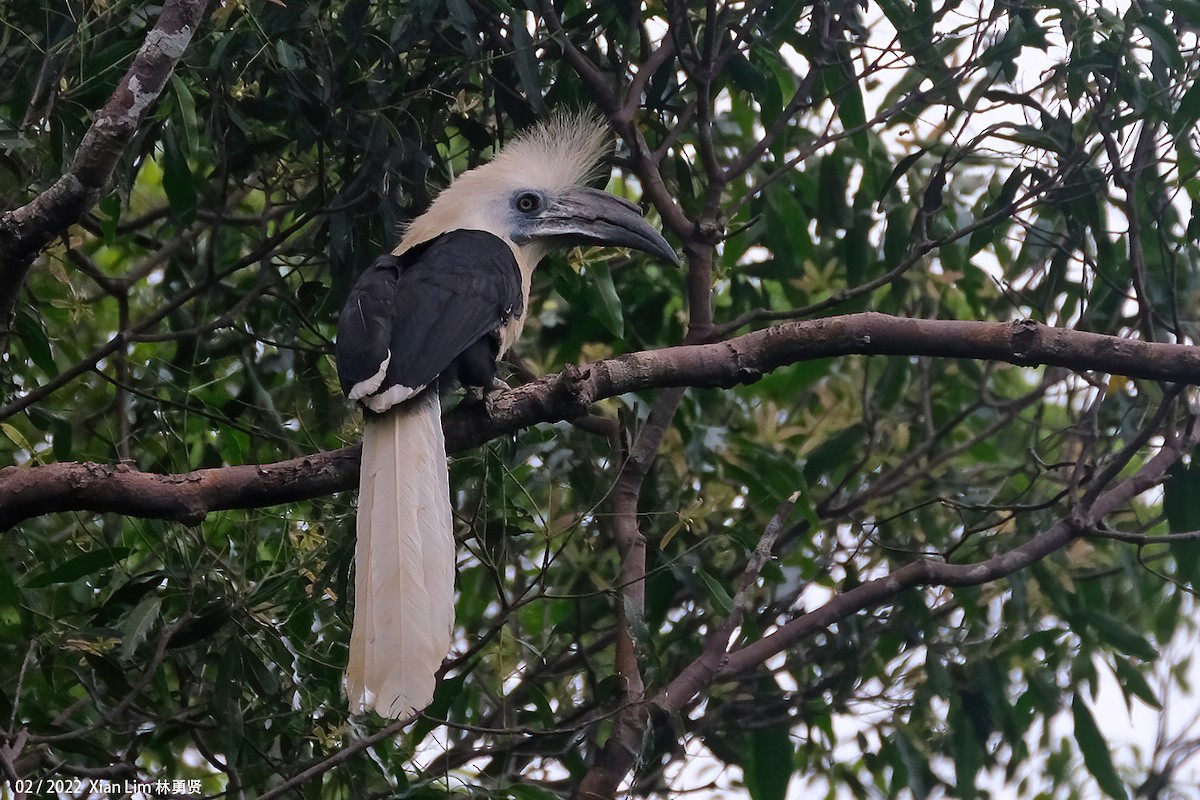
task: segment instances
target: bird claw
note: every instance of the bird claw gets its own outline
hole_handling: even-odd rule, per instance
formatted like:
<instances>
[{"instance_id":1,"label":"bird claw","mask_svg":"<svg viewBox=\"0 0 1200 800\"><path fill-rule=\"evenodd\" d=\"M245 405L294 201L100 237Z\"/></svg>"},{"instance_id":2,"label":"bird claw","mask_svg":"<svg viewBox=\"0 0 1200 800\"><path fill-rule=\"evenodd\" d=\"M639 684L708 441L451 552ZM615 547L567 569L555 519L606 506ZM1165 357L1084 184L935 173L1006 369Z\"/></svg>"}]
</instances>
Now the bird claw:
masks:
<instances>
[{"instance_id":1,"label":"bird claw","mask_svg":"<svg viewBox=\"0 0 1200 800\"><path fill-rule=\"evenodd\" d=\"M494 417L495 405L496 400L501 393L508 391L511 387L504 381L497 377L494 377L491 387L486 389L480 388L485 411L490 419Z\"/></svg>"},{"instance_id":2,"label":"bird claw","mask_svg":"<svg viewBox=\"0 0 1200 800\"><path fill-rule=\"evenodd\" d=\"M465 395L471 402L480 404L489 418L493 417L496 398L503 392L511 388L507 383L497 377L493 379L492 384L486 387L482 386L471 386L465 387Z\"/></svg>"}]
</instances>

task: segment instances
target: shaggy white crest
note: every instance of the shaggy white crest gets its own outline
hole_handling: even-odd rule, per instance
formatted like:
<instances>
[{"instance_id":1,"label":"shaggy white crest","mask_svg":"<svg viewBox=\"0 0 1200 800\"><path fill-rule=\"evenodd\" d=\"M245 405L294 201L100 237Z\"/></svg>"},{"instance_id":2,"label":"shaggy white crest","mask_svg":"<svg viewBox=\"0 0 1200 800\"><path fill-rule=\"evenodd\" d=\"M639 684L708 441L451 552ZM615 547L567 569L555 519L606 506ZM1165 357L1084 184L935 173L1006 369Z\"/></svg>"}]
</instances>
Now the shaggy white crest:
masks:
<instances>
[{"instance_id":1,"label":"shaggy white crest","mask_svg":"<svg viewBox=\"0 0 1200 800\"><path fill-rule=\"evenodd\" d=\"M488 164L464 174L450 188L455 189L460 182L491 182L502 183L510 188L533 188L550 191L584 183L595 177L599 162L607 148L607 127L599 117L588 113L560 113L553 116L515 138Z\"/></svg>"},{"instance_id":2,"label":"shaggy white crest","mask_svg":"<svg viewBox=\"0 0 1200 800\"><path fill-rule=\"evenodd\" d=\"M608 128L597 115L585 112L556 114L517 136L503 147L493 160L462 174L440 193L426 212L412 222L405 232L397 253L449 230L462 229L486 230L506 238L506 231L501 229L511 193L521 189L534 189L551 192L571 186L583 184L598 176L601 159L608 148Z\"/></svg>"}]
</instances>

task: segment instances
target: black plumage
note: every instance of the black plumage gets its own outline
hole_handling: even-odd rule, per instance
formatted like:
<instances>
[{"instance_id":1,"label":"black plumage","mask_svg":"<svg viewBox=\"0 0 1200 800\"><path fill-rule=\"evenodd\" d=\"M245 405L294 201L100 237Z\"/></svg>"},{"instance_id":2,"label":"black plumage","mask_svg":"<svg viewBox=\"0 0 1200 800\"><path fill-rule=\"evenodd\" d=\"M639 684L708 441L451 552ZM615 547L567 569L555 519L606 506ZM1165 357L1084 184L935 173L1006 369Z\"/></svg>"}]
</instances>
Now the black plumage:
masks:
<instances>
[{"instance_id":1,"label":"black plumage","mask_svg":"<svg viewBox=\"0 0 1200 800\"><path fill-rule=\"evenodd\" d=\"M524 313L520 272L512 249L503 240L485 231L457 229L396 255L381 255L359 278L347 298L339 320L336 353L341 388L347 395L378 376L386 359L388 365L380 383L359 399L368 405L394 387L407 387L414 392L392 392L400 401L441 378L473 386L491 386L499 347L499 329Z\"/></svg>"}]
</instances>

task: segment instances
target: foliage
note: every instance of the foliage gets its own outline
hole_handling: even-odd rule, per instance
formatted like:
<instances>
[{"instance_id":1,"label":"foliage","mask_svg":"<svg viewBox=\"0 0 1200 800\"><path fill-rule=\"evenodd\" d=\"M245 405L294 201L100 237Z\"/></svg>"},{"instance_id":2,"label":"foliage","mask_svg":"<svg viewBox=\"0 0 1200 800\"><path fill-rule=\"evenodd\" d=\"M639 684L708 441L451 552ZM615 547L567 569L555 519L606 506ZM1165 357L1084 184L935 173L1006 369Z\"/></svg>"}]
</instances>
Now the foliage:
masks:
<instances>
[{"instance_id":1,"label":"foliage","mask_svg":"<svg viewBox=\"0 0 1200 800\"><path fill-rule=\"evenodd\" d=\"M1116 764L1091 709L1103 671L1113 671L1129 701L1159 705L1158 667L1185 673L1186 657L1164 664L1164 646L1190 628L1200 543L1150 538L1200 529L1200 474L1188 461L1043 560L983 585L919 586L856 613L837 614L837 598L920 559L963 565L1000 557L1087 509L1194 425L1176 388L1083 365L1075 370L904 354L802 361L734 389L660 389L603 400L585 420L530 428L456 457L451 474L460 540L457 650L431 709L404 733L359 744L385 723L348 716L341 687L349 630L354 497L348 491L276 507L210 513L200 526L93 511L44 514L0 539L0 669L18 678L0 689L0 727L8 745L26 733L15 774L202 779L208 794L259 795L345 749L350 757L295 789L303 797L559 797L621 762L621 734L636 743L620 776L630 794L668 797L695 784L696 752L706 750L754 800L770 800L803 783L828 796L984 797L1002 783L1022 797L1148 796L1171 784L1171 753ZM118 166L111 191L37 260L15 310L3 357L0 464L101 461L161 474L286 459L355 442L358 415L338 394L330 350L339 305L355 275L453 175L486 158L496 143L552 108L598 105L621 138L610 189L644 199L689 260L686 272L621 255L582 252L543 263L510 382L625 353L726 338L784 320L871 311L921 319L1035 320L1063 328L1162 342L1190 342L1198 292L1196 28L1200 3L1153 0L1115 9L1095 3L818 2L531 4L494 0L244 0L216 4ZM57 180L153 23L158 8L125 0L55 3L0 0L0 202L20 207ZM723 634L735 653L809 615L835 614L811 636L721 673L673 707L661 694ZM620 539L631 508L647 550L636 593L621 578L636 563ZM636 643L637 679L655 703L633 705L620 641ZM745 570L772 524L778 537L759 577ZM655 459L640 477L639 444Z\"/></svg>"}]
</instances>

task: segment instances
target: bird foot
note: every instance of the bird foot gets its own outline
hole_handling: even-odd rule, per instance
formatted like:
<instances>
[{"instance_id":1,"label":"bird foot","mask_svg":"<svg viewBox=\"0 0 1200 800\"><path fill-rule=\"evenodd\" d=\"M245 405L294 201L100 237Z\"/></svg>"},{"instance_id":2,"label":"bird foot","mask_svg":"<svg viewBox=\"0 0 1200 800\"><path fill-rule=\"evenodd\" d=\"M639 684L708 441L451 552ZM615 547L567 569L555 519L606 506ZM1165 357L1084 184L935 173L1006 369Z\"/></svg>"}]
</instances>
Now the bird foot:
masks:
<instances>
[{"instance_id":1,"label":"bird foot","mask_svg":"<svg viewBox=\"0 0 1200 800\"><path fill-rule=\"evenodd\" d=\"M497 377L493 379L492 386L486 389L481 388L482 399L485 411L490 419L495 417L495 402L500 395L511 388L506 382Z\"/></svg>"},{"instance_id":2,"label":"bird foot","mask_svg":"<svg viewBox=\"0 0 1200 800\"><path fill-rule=\"evenodd\" d=\"M486 387L480 386L469 386L465 388L465 395L471 402L480 404L489 418L493 417L495 402L498 396L511 388L507 383L498 378L494 378L492 384Z\"/></svg>"}]
</instances>

